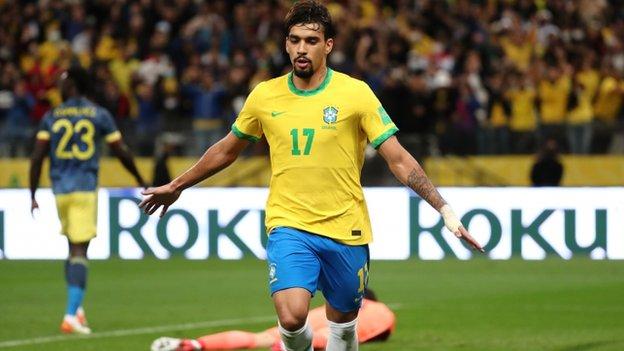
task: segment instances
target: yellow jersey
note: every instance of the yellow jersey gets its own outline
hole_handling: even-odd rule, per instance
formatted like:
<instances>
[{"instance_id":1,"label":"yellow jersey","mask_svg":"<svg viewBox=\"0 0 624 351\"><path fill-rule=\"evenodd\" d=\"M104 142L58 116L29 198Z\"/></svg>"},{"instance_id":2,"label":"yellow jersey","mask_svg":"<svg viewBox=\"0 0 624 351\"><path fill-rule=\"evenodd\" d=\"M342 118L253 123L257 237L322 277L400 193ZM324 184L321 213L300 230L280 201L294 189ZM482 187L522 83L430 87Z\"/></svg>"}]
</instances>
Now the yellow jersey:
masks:
<instances>
[{"instance_id":1,"label":"yellow jersey","mask_svg":"<svg viewBox=\"0 0 624 351\"><path fill-rule=\"evenodd\" d=\"M577 106L569 112L568 118L567 122L574 125L583 124L591 122L594 114L592 103L600 81L600 76L597 70L589 69L577 73L576 76L577 81L583 86L582 90L578 95L578 99Z\"/></svg>"},{"instance_id":2,"label":"yellow jersey","mask_svg":"<svg viewBox=\"0 0 624 351\"><path fill-rule=\"evenodd\" d=\"M509 122L509 126L512 131L521 132L534 131L537 125L535 113L535 105L534 107L536 93L534 89L529 87L519 89L513 88L507 92L507 96L511 101L511 117Z\"/></svg>"},{"instance_id":3,"label":"yellow jersey","mask_svg":"<svg viewBox=\"0 0 624 351\"><path fill-rule=\"evenodd\" d=\"M317 89L304 91L297 89L292 80L292 73L261 83L252 90L232 127L232 132L238 137L257 142L264 134L269 145L272 171L269 195L266 207L266 227L268 232L279 226L287 226L328 237L349 245L360 245L369 243L372 239L370 220L360 181L360 177L367 141L376 148L398 131L379 101L366 83L328 68L324 81Z\"/></svg>"},{"instance_id":4,"label":"yellow jersey","mask_svg":"<svg viewBox=\"0 0 624 351\"><path fill-rule=\"evenodd\" d=\"M514 43L510 38L501 38L500 43L506 57L515 67L523 72L525 72L529 69L531 60L533 56L534 50L534 45L533 41L528 38L523 43L519 44Z\"/></svg>"},{"instance_id":5,"label":"yellow jersey","mask_svg":"<svg viewBox=\"0 0 624 351\"><path fill-rule=\"evenodd\" d=\"M541 118L541 122L544 124L560 124L564 122L567 112L568 97L571 89L571 80L569 76L565 75L553 82L546 80L542 80L539 85L539 96L541 100L540 108Z\"/></svg>"},{"instance_id":6,"label":"yellow jersey","mask_svg":"<svg viewBox=\"0 0 624 351\"><path fill-rule=\"evenodd\" d=\"M600 82L594 107L595 117L602 121L612 123L616 120L618 112L623 101L621 94L619 93L619 89L624 89L624 81L620 83L615 77L607 76Z\"/></svg>"},{"instance_id":7,"label":"yellow jersey","mask_svg":"<svg viewBox=\"0 0 624 351\"><path fill-rule=\"evenodd\" d=\"M508 125L507 116L504 108L503 103L497 101L493 103L490 114L490 125L494 128L498 128L503 127Z\"/></svg>"}]
</instances>

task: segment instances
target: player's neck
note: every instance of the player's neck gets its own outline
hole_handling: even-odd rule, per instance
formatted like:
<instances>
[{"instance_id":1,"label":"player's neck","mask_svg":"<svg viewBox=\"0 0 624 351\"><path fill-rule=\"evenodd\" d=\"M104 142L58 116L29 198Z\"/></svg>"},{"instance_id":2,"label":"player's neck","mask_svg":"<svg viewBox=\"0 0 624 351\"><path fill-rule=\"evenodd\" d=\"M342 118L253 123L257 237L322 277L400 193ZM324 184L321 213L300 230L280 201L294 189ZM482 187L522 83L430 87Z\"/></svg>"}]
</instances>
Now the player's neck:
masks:
<instances>
[{"instance_id":1,"label":"player's neck","mask_svg":"<svg viewBox=\"0 0 624 351\"><path fill-rule=\"evenodd\" d=\"M66 94L68 95L63 97L63 101L67 101L72 100L79 99L83 96L82 95L74 93L70 93L72 94Z\"/></svg>"},{"instance_id":2,"label":"player's neck","mask_svg":"<svg viewBox=\"0 0 624 351\"><path fill-rule=\"evenodd\" d=\"M326 65L321 67L315 72L314 72L312 76L308 78L303 78L299 77L294 74L292 76L293 83L296 88L302 90L313 90L319 87L324 81L328 71L328 67Z\"/></svg>"}]
</instances>

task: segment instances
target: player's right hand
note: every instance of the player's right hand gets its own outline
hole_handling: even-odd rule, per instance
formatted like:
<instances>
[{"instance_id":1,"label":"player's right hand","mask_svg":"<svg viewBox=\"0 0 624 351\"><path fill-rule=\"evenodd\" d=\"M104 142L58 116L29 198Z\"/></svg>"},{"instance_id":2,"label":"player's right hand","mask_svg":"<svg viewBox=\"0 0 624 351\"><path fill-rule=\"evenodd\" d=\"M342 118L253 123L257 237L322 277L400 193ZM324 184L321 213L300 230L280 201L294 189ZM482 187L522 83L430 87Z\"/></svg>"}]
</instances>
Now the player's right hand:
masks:
<instances>
[{"instance_id":1,"label":"player's right hand","mask_svg":"<svg viewBox=\"0 0 624 351\"><path fill-rule=\"evenodd\" d=\"M176 190L170 183L163 186L152 188L148 188L140 193L146 197L141 202L139 206L146 214L151 215L157 211L162 205L163 208L160 214L160 217L164 216L170 205L174 203L179 197L182 191Z\"/></svg>"}]
</instances>

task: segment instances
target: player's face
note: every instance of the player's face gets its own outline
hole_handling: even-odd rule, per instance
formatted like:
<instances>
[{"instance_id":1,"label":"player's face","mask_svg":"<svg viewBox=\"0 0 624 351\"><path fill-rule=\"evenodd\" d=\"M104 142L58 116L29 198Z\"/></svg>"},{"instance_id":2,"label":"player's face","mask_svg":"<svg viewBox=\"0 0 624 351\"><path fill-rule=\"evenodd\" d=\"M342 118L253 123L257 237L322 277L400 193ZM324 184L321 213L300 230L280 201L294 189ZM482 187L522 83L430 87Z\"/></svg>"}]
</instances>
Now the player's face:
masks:
<instances>
[{"instance_id":1,"label":"player's face","mask_svg":"<svg viewBox=\"0 0 624 351\"><path fill-rule=\"evenodd\" d=\"M307 24L299 24L292 27L286 39L286 50L290 57L293 68L294 74L301 78L309 78L321 67L325 66L327 56L331 51L333 47L333 39L325 39L323 28L319 24L311 23Z\"/></svg>"}]
</instances>

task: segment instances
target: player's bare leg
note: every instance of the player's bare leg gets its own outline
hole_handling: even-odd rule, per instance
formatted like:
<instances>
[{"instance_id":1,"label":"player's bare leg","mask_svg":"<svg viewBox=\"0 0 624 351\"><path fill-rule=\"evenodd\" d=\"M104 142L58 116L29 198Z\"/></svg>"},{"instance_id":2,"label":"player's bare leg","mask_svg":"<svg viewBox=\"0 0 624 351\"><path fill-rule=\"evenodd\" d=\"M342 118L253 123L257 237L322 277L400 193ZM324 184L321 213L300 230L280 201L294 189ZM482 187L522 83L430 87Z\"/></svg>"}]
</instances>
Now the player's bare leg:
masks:
<instances>
[{"instance_id":1,"label":"player's bare leg","mask_svg":"<svg viewBox=\"0 0 624 351\"><path fill-rule=\"evenodd\" d=\"M350 312L342 312L335 309L328 304L326 304L326 314L329 325L329 333L327 342L326 351L353 351L358 350L358 344L356 328L357 322L357 318L359 310L355 310Z\"/></svg>"},{"instance_id":2,"label":"player's bare leg","mask_svg":"<svg viewBox=\"0 0 624 351\"><path fill-rule=\"evenodd\" d=\"M312 331L307 322L307 317L311 298L311 294L308 290L301 288L290 288L274 292L273 297L274 304L278 317L279 323L278 327L284 348L289 351L305 351L312 350Z\"/></svg>"}]
</instances>

